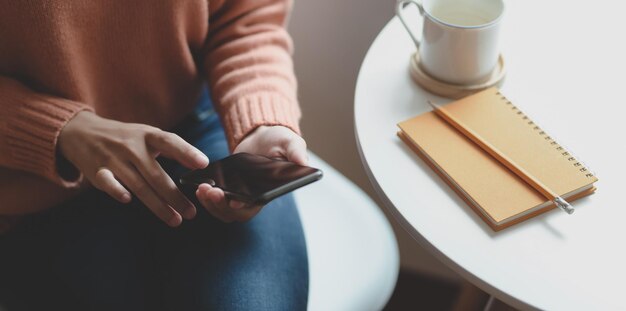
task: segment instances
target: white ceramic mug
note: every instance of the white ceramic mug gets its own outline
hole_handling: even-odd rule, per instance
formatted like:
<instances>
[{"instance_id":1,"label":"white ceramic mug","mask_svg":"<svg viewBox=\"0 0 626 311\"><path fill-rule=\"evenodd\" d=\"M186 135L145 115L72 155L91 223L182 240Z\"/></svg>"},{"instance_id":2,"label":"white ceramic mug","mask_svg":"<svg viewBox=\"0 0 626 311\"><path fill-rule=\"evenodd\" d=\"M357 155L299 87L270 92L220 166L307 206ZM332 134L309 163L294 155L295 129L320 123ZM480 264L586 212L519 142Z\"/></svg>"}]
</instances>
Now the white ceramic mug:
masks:
<instances>
[{"instance_id":1,"label":"white ceramic mug","mask_svg":"<svg viewBox=\"0 0 626 311\"><path fill-rule=\"evenodd\" d=\"M396 13L410 35L419 50L420 64L423 70L436 79L450 83L464 85L480 83L488 79L497 64L499 55L498 40L499 27L504 8L503 0L402 0L397 3ZM411 4L416 5L423 20L422 34L421 38L413 33L403 13L405 7Z\"/></svg>"}]
</instances>

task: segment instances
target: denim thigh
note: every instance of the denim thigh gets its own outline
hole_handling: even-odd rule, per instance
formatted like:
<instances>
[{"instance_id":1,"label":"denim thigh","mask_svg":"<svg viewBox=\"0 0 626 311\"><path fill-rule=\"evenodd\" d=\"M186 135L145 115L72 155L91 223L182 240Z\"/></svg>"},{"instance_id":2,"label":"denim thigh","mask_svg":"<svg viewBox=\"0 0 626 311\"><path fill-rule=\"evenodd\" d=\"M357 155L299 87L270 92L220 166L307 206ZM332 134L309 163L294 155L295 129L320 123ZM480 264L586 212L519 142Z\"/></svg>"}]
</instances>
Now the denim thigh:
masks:
<instances>
[{"instance_id":1,"label":"denim thigh","mask_svg":"<svg viewBox=\"0 0 626 311\"><path fill-rule=\"evenodd\" d=\"M308 291L308 264L304 235L293 197L289 195L273 200L253 219L245 223L224 224L200 208L195 219L184 222L179 228L169 228L149 212L147 208L135 200L129 204L121 204L99 191L89 190L73 200L45 212L28 217L14 230L0 237L0 310L64 309L105 310L306 310ZM195 112L173 130L208 155L212 161L229 155L223 129L206 93ZM186 170L172 161L161 160L163 167L176 180Z\"/></svg>"}]
</instances>

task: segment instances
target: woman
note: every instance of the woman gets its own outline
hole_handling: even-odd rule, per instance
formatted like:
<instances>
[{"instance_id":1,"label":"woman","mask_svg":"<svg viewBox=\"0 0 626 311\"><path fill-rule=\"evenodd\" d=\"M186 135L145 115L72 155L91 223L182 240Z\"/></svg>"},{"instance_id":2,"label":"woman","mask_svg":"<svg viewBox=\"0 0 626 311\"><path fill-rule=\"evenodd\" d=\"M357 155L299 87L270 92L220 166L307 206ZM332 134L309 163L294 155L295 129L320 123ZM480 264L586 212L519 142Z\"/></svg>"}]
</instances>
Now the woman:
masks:
<instances>
[{"instance_id":1,"label":"woman","mask_svg":"<svg viewBox=\"0 0 626 311\"><path fill-rule=\"evenodd\" d=\"M229 150L282 158L306 165L306 146L298 131L299 110L291 58L291 41L284 27L290 4L287 0L51 1L0 1L0 196L0 214L11 229L0 236L0 310L60 309L140 310L145 309L189 310L201 309L290 310L306 308L308 284L306 250L301 225L291 196L282 197L263 207L227 200L222 191L204 183L191 198L182 194L173 182L186 170L205 167L209 162L226 156Z\"/></svg>"}]
</instances>

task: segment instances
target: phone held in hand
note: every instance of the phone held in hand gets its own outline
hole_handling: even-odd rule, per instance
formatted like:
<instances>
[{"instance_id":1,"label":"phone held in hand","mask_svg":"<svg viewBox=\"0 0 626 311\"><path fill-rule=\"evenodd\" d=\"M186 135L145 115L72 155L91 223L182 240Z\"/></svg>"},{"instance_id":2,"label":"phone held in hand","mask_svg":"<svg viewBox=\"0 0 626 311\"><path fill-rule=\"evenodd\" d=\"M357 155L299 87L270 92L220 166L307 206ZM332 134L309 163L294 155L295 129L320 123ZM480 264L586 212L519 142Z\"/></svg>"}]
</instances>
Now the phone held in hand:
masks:
<instances>
[{"instance_id":1,"label":"phone held in hand","mask_svg":"<svg viewBox=\"0 0 626 311\"><path fill-rule=\"evenodd\" d=\"M290 162L247 153L238 153L211 163L205 168L188 172L180 178L181 185L186 188L196 188L203 183L207 183L215 187L222 189L228 198L252 204L265 204L282 195L321 179L323 175L321 170L314 168L300 165Z\"/></svg>"}]
</instances>

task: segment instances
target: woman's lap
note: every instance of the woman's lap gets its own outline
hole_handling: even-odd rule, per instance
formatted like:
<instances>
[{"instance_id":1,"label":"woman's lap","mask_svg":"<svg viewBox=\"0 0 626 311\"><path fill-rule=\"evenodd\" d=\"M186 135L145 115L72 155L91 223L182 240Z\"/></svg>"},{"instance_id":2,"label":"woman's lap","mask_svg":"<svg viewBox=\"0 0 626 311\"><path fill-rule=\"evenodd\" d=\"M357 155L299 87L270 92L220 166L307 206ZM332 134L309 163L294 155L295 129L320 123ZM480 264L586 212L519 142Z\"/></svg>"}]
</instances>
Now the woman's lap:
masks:
<instances>
[{"instance_id":1,"label":"woman's lap","mask_svg":"<svg viewBox=\"0 0 626 311\"><path fill-rule=\"evenodd\" d=\"M292 196L285 196L271 202L254 219L245 223L223 224L200 208L194 220L184 222L179 228L172 229L163 224L136 200L128 205L118 203L104 194L91 190L68 203L27 220L12 232L0 238L0 311L3 305L7 310L51 308L55 305L69 309L136 310L149 309L183 310L216 309L294 310L306 308L308 289L308 267L305 242L298 214ZM182 136L207 153L212 161L228 154L221 129L211 111L197 111L196 120L187 122L177 129ZM184 170L170 162L163 161L164 168L176 179Z\"/></svg>"},{"instance_id":2,"label":"woman's lap","mask_svg":"<svg viewBox=\"0 0 626 311\"><path fill-rule=\"evenodd\" d=\"M305 309L308 290L308 268L303 234L292 197L287 196L274 201L252 220L243 224L224 225L211 218L205 223L201 222L187 227L167 239L168 246L178 249L184 256L175 255L169 256L167 265L173 268L177 272L166 275L166 292L176 296L177 300L170 300L169 309L177 309L176 301L186 301L195 306L217 306L229 310L292 310ZM188 236L202 236L210 236L187 240ZM214 252L220 252L219 256L214 256Z\"/></svg>"}]
</instances>

